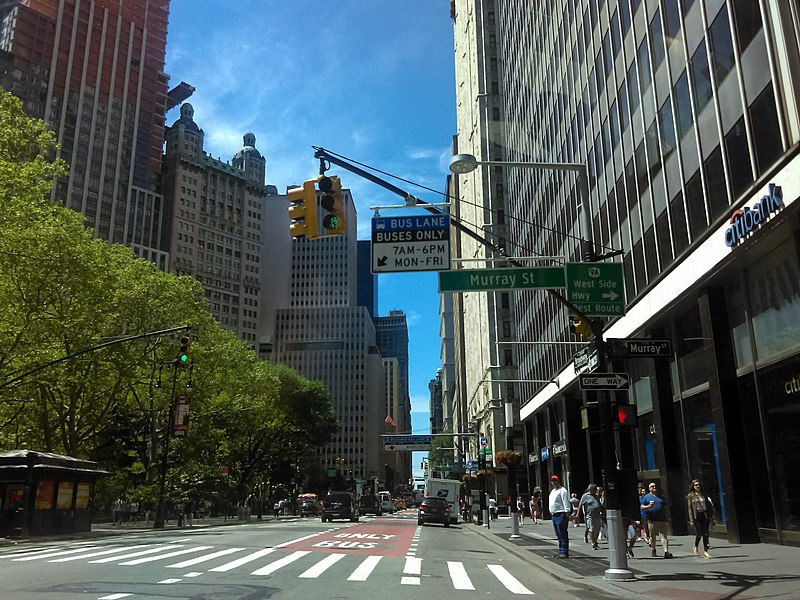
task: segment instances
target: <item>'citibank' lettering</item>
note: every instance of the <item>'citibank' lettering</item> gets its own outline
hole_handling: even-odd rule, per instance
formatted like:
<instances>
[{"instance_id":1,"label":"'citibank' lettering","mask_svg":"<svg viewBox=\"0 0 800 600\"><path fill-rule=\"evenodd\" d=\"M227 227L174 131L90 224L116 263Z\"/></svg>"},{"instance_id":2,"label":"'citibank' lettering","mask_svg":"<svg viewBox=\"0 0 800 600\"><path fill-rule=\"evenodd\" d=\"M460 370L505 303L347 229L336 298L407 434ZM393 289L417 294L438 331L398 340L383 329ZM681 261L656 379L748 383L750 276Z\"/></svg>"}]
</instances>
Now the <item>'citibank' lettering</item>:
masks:
<instances>
[{"instance_id":1,"label":"'citibank' lettering","mask_svg":"<svg viewBox=\"0 0 800 600\"><path fill-rule=\"evenodd\" d=\"M730 221L731 225L725 232L725 242L728 247L733 247L755 229L765 222L769 215L784 206L782 196L781 187L774 184L769 184L769 192L758 201L752 208L746 207L737 210L732 213Z\"/></svg>"},{"instance_id":2,"label":"'citibank' lettering","mask_svg":"<svg viewBox=\"0 0 800 600\"><path fill-rule=\"evenodd\" d=\"M790 379L785 381L784 388L785 386L785 394L789 395L800 392L800 377L795 376Z\"/></svg>"}]
</instances>

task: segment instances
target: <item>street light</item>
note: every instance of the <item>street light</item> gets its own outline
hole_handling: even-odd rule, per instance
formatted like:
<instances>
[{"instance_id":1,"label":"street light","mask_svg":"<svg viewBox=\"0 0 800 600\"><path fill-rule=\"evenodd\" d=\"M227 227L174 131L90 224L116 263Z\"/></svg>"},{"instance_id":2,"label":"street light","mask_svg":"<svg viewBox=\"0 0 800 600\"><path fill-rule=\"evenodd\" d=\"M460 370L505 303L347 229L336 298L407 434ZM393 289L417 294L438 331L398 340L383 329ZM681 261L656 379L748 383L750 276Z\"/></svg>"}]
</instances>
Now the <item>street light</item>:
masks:
<instances>
[{"instance_id":1,"label":"street light","mask_svg":"<svg viewBox=\"0 0 800 600\"><path fill-rule=\"evenodd\" d=\"M616 463L614 454L615 442L610 422L609 401L606 394L600 394L599 401L601 412L604 416L602 434L603 468L607 481L606 513L608 522L610 559L609 568L604 572L607 579L624 580L633 579L633 573L628 569L626 547L620 508L619 492L617 488ZM466 175L481 166L494 166L565 171L574 171L578 177L576 183L579 191L582 235L582 259L587 262L595 262L622 254L623 250L615 250L599 255L595 252L590 221L590 208L588 182L588 170L585 164L575 163L519 162L495 161L480 161L472 154L455 154L450 161L449 168L455 175ZM603 347L603 330L602 321L589 319L599 349ZM573 304L552 289L547 291L576 314L585 317ZM602 372L606 366L605 352L599 352L597 369Z\"/></svg>"},{"instance_id":2,"label":"street light","mask_svg":"<svg viewBox=\"0 0 800 600\"><path fill-rule=\"evenodd\" d=\"M594 245L592 241L591 228L589 217L588 171L585 164L575 163L518 162L500 161L479 161L474 155L463 153L453 155L448 166L455 175L465 175L475 170L480 166L492 166L515 167L534 169L573 171L577 173L577 184L580 196L582 239L582 254L585 261L595 261L606 257L598 257L594 250Z\"/></svg>"}]
</instances>

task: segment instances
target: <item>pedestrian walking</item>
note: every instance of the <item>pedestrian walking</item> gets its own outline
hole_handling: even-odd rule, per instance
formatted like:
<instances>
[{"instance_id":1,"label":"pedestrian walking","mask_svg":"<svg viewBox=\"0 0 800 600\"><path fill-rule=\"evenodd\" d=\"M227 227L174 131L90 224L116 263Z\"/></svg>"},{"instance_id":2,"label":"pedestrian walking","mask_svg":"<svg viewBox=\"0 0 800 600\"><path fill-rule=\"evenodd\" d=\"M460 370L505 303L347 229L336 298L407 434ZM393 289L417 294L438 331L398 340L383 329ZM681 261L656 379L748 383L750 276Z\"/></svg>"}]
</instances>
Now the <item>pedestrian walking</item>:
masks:
<instances>
[{"instance_id":1,"label":"pedestrian walking","mask_svg":"<svg viewBox=\"0 0 800 600\"><path fill-rule=\"evenodd\" d=\"M532 521L534 525L538 524L539 517L540 511L539 501L535 495L532 495L529 501L529 509Z\"/></svg>"},{"instance_id":2,"label":"pedestrian walking","mask_svg":"<svg viewBox=\"0 0 800 600\"><path fill-rule=\"evenodd\" d=\"M491 520L497 520L497 503L494 497L490 497L488 500L488 507L490 515Z\"/></svg>"},{"instance_id":3,"label":"pedestrian walking","mask_svg":"<svg viewBox=\"0 0 800 600\"><path fill-rule=\"evenodd\" d=\"M570 502L572 509L571 514L574 518L574 522L573 527L580 527L580 518L578 512L580 501L576 492L570 495Z\"/></svg>"},{"instance_id":4,"label":"pedestrian walking","mask_svg":"<svg viewBox=\"0 0 800 600\"><path fill-rule=\"evenodd\" d=\"M569 547L568 526L572 511L572 506L570 502L570 496L568 492L561 484L560 479L557 475L553 475L550 480L552 489L549 495L549 509L551 516L553 525L558 541L559 547L559 551L555 558L562 559L569 558Z\"/></svg>"},{"instance_id":5,"label":"pedestrian walking","mask_svg":"<svg viewBox=\"0 0 800 600\"><path fill-rule=\"evenodd\" d=\"M640 539L649 545L649 534L648 511L643 505L647 502L644 499L648 492L644 487L640 487L639 498L641 523L641 530Z\"/></svg>"},{"instance_id":6,"label":"pedestrian walking","mask_svg":"<svg viewBox=\"0 0 800 600\"><path fill-rule=\"evenodd\" d=\"M598 485L591 483L579 500L577 521L582 516L584 517L589 539L594 550L599 550L598 539L603 520L603 508L597 495Z\"/></svg>"},{"instance_id":7,"label":"pedestrian walking","mask_svg":"<svg viewBox=\"0 0 800 600\"><path fill-rule=\"evenodd\" d=\"M703 556L710 560L709 547L709 528L714 519L714 506L710 498L706 495L701 482L695 478L687 495L687 511L690 524L694 525L695 533L695 539L693 549L694 556L699 556L699 544L702 538L704 549Z\"/></svg>"},{"instance_id":8,"label":"pedestrian walking","mask_svg":"<svg viewBox=\"0 0 800 600\"><path fill-rule=\"evenodd\" d=\"M119 496L112 504L113 525L121 525L122 521L123 500Z\"/></svg>"},{"instance_id":9,"label":"pedestrian walking","mask_svg":"<svg viewBox=\"0 0 800 600\"><path fill-rule=\"evenodd\" d=\"M517 511L517 515L519 520L519 524L522 525L524 524L524 518L525 504L522 497L517 497L516 503Z\"/></svg>"},{"instance_id":10,"label":"pedestrian walking","mask_svg":"<svg viewBox=\"0 0 800 600\"><path fill-rule=\"evenodd\" d=\"M670 530L669 515L666 501L658 492L656 483L651 482L648 487L649 492L645 496L643 506L648 510L648 520L650 524L650 539L651 555L656 558L657 554L655 547L660 534L664 553L664 558L669 559L674 557L669 551L669 534Z\"/></svg>"},{"instance_id":11,"label":"pedestrian walking","mask_svg":"<svg viewBox=\"0 0 800 600\"><path fill-rule=\"evenodd\" d=\"M130 502L130 507L129 524L131 521L134 525L138 525L138 518L140 506L138 501L135 499Z\"/></svg>"}]
</instances>

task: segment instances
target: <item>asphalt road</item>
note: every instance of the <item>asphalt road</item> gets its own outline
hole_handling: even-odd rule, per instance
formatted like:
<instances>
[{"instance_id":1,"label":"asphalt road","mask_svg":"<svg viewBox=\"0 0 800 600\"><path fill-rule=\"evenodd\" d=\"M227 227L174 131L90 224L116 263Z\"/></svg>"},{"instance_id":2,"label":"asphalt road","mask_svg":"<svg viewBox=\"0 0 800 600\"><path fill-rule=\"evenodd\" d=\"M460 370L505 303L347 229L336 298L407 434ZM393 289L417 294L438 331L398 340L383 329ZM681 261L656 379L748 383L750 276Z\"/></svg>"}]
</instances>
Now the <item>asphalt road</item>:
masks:
<instances>
[{"instance_id":1,"label":"asphalt road","mask_svg":"<svg viewBox=\"0 0 800 600\"><path fill-rule=\"evenodd\" d=\"M362 517L359 523L339 521L324 524L312 518L169 531L130 531L123 535L93 540L41 543L0 549L0 597L18 600L162 600L239 600L309 598L361 600L383 600L390 595L408 600L430 600L442 594L478 597L535 596L540 599L604 598L583 589L571 589L529 563L510 554L468 526L417 526L415 510L378 517Z\"/></svg>"}]
</instances>

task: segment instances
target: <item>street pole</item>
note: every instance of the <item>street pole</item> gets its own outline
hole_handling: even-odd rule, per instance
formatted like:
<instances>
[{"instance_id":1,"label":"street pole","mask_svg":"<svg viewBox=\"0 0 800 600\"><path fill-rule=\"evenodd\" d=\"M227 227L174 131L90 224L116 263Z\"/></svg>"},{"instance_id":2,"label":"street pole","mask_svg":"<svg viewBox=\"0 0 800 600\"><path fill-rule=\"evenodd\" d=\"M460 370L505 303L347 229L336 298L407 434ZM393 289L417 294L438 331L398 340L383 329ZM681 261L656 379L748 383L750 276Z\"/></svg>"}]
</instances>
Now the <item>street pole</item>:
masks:
<instances>
[{"instance_id":1,"label":"street pole","mask_svg":"<svg viewBox=\"0 0 800 600\"><path fill-rule=\"evenodd\" d=\"M154 521L154 529L164 529L166 520L166 483L168 468L168 458L170 439L172 434L173 420L173 415L178 367L179 365L177 359L173 365L173 375L172 388L169 403L168 418L163 445L160 473L159 492L156 515Z\"/></svg>"},{"instance_id":2,"label":"street pole","mask_svg":"<svg viewBox=\"0 0 800 600\"><path fill-rule=\"evenodd\" d=\"M511 520L511 533L510 540L520 539L517 508L516 475L514 469L517 468L510 463L507 466L507 471L509 508ZM508 450L514 450L513 429L514 424L513 403L509 398L504 402L505 414L505 422L506 444Z\"/></svg>"}]
</instances>

